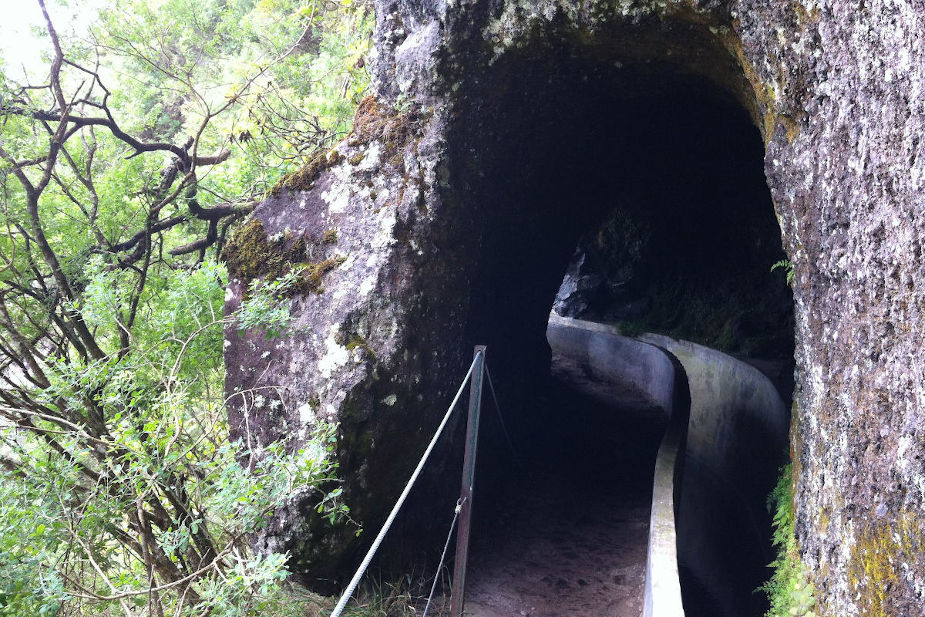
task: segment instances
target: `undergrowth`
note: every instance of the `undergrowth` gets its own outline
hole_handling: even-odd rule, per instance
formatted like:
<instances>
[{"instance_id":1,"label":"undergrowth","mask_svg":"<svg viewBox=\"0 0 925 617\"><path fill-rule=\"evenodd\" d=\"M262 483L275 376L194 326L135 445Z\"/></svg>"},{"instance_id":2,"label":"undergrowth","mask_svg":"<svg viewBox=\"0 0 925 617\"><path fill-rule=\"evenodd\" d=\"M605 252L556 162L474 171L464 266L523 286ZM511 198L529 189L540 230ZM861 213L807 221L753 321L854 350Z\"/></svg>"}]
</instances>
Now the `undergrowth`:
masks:
<instances>
[{"instance_id":1,"label":"undergrowth","mask_svg":"<svg viewBox=\"0 0 925 617\"><path fill-rule=\"evenodd\" d=\"M392 582L385 582L379 579L372 579L348 604L343 615L350 617L416 617L421 615L426 601L428 581L413 574L409 574ZM449 596L438 593L429 613L432 617L446 615L449 609Z\"/></svg>"},{"instance_id":2,"label":"undergrowth","mask_svg":"<svg viewBox=\"0 0 925 617\"><path fill-rule=\"evenodd\" d=\"M758 589L768 595L770 606L767 617L816 617L813 609L815 602L813 586L808 580L808 574L801 560L795 535L795 525L792 476L792 465L788 464L781 469L781 474L777 484L769 496L768 501L769 510L774 509L772 542L777 549L777 558L768 566L774 569L770 580Z\"/></svg>"}]
</instances>

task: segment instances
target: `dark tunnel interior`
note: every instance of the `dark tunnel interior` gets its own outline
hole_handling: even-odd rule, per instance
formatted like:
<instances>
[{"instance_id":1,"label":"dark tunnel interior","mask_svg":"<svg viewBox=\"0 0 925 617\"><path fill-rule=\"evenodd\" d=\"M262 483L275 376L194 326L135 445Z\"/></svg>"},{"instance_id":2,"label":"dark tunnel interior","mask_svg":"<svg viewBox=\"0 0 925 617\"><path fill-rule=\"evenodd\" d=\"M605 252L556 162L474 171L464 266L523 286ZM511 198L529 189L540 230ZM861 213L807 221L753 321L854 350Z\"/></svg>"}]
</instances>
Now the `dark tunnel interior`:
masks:
<instances>
[{"instance_id":1,"label":"dark tunnel interior","mask_svg":"<svg viewBox=\"0 0 925 617\"><path fill-rule=\"evenodd\" d=\"M772 264L784 258L775 214L763 172L763 143L750 117L735 99L713 83L685 73L676 66L645 62L623 64L579 51L569 54L549 47L498 61L465 95L450 131L452 160L449 200L469 214L480 260L472 285L469 340L489 345L489 364L516 453L512 455L493 412L486 412L480 443L475 520L474 558L503 544L491 539L511 531L506 522L517 518L518 504L571 504L551 511L594 512L614 500L649 507L654 459L665 420L658 415L591 402L550 378L550 351L544 333L554 298L579 246L603 284L578 317L618 324L627 333L654 331L697 342L748 360L770 375L788 403L792 392L793 330L792 299L782 271L771 272ZM734 567L746 615L763 615L762 595L752 593L767 576L768 553L764 550ZM688 616L725 614L694 574L684 571L685 603ZM771 469L754 470L763 483L774 477L778 462Z\"/></svg>"}]
</instances>

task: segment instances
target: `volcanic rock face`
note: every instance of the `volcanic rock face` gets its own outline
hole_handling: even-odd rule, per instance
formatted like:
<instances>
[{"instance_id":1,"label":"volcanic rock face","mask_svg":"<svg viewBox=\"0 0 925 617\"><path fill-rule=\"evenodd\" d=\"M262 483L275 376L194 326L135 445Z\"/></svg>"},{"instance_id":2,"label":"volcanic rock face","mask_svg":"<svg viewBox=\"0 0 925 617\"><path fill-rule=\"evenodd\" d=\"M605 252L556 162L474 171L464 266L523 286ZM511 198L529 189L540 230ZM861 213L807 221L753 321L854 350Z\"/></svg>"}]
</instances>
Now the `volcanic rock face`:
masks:
<instances>
[{"instance_id":1,"label":"volcanic rock face","mask_svg":"<svg viewBox=\"0 0 925 617\"><path fill-rule=\"evenodd\" d=\"M783 248L793 263L797 370L791 450L799 472L797 496L798 537L824 615L918 615L925 598L925 368L922 312L925 292L922 144L925 115L925 4L905 2L677 2L488 0L381 0L377 2L375 100L363 104L354 134L331 156L288 184L258 209L257 254L281 253L291 263L311 264L314 277L291 302L296 328L290 337L267 340L261 332L227 332L226 353L234 430L254 445L284 437L295 447L321 418L340 422L338 458L352 515L371 531L382 520L468 365L472 343L488 343L490 361L513 394L543 367L545 319L579 235L608 209L607 197L644 172L634 152L659 117L679 131L723 121L731 99L747 112L765 140L764 170L782 231ZM293 567L310 580L343 578L354 541L351 528L327 529L311 516L312 496L297 496L288 511L278 513L263 541L294 552ZM249 278L270 273L247 267L233 271L227 309L237 307Z\"/></svg>"}]
</instances>

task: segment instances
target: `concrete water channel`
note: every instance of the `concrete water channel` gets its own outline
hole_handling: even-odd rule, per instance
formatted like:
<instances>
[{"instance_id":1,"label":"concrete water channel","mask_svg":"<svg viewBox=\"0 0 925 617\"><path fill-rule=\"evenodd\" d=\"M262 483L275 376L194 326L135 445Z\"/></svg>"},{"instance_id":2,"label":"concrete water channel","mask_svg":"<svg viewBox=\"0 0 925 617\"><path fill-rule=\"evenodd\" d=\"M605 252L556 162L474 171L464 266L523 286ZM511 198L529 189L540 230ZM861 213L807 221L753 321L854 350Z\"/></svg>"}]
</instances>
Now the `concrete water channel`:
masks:
<instances>
[{"instance_id":1,"label":"concrete water channel","mask_svg":"<svg viewBox=\"0 0 925 617\"><path fill-rule=\"evenodd\" d=\"M656 335L622 338L613 327L552 316L546 333L552 349L552 379L539 396L534 422L518 441L525 447L493 476L483 465L465 613L473 617L527 616L546 617L730 616L762 615L763 599L753 592L765 575L764 567L770 560L767 543L769 528L764 503L765 488L773 479L786 439L788 409L771 381L756 369L732 357L701 346ZM690 393L690 403L678 392Z\"/></svg>"}]
</instances>

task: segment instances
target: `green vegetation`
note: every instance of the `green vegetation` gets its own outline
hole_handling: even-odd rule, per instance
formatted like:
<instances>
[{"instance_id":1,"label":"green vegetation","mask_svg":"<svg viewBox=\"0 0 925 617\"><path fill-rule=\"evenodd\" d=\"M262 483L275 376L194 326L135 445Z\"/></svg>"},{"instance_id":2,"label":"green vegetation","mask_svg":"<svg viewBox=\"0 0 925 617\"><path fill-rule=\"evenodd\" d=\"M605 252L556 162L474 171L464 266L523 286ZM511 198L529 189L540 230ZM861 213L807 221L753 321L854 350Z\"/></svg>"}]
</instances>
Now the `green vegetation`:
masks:
<instances>
[{"instance_id":1,"label":"green vegetation","mask_svg":"<svg viewBox=\"0 0 925 617\"><path fill-rule=\"evenodd\" d=\"M290 322L287 300L295 290L321 292L322 277L345 259L331 254L307 264L305 239L292 237L269 240L257 221L244 226L233 242L226 241L273 185L320 157L330 164L330 146L347 135L355 109L365 95L372 9L364 0L99 0L89 31L69 30L63 0L35 0L43 15L34 37L45 46L44 65L20 71L20 57L0 57L0 573L0 616L225 616L318 614L328 603L289 588L285 554L255 554L249 543L293 491L311 491L321 512L335 519L345 514L332 460L335 427L319 424L305 444L260 444L231 442L223 386L222 341L225 328L263 329L268 336L283 336ZM227 258L229 272L247 282L248 296L234 315L223 316L224 289L229 275L218 256ZM333 250L337 231L318 229L318 242ZM271 400L269 392L243 394Z\"/></svg>"},{"instance_id":2,"label":"green vegetation","mask_svg":"<svg viewBox=\"0 0 925 617\"><path fill-rule=\"evenodd\" d=\"M322 281L323 276L347 260L345 256L329 257L318 262L305 261L308 254L305 239L301 237L296 238L288 233L272 240L267 237L262 224L258 219L253 219L238 230L226 245L222 253L230 275L248 283L247 297L266 282L268 291L271 287L279 300L290 297L294 294L323 293ZM335 244L337 240L337 230L325 230L316 244L320 246ZM279 286L283 280L287 281L284 289Z\"/></svg>"},{"instance_id":3,"label":"green vegetation","mask_svg":"<svg viewBox=\"0 0 925 617\"><path fill-rule=\"evenodd\" d=\"M269 191L270 195L277 196L285 189L293 191L300 190L310 190L318 176L327 169L341 162L344 158L336 149L328 153L320 153L300 168L282 177Z\"/></svg>"},{"instance_id":4,"label":"green vegetation","mask_svg":"<svg viewBox=\"0 0 925 617\"><path fill-rule=\"evenodd\" d=\"M795 525L793 497L792 465L788 464L782 468L779 480L768 500L769 509L773 508L775 513L773 521L774 527L773 543L778 551L778 557L769 565L774 569L771 579L759 589L767 594L770 602L770 609L766 617L814 617L814 591L801 560L795 534Z\"/></svg>"},{"instance_id":5,"label":"green vegetation","mask_svg":"<svg viewBox=\"0 0 925 617\"><path fill-rule=\"evenodd\" d=\"M281 336L289 327L291 320L289 305L286 301L293 288L298 284L302 272L297 269L293 269L280 278L269 280L255 279L250 282L247 295L242 301L236 315L236 324L241 331L261 328L265 331L267 338L275 338Z\"/></svg>"},{"instance_id":6,"label":"green vegetation","mask_svg":"<svg viewBox=\"0 0 925 617\"><path fill-rule=\"evenodd\" d=\"M271 241L267 236L262 222L258 219L252 219L237 230L222 251L222 257L230 275L250 283L259 276L271 281L283 277L289 270L292 264L304 260L306 245L303 237L295 238L286 234Z\"/></svg>"},{"instance_id":7,"label":"green vegetation","mask_svg":"<svg viewBox=\"0 0 925 617\"><path fill-rule=\"evenodd\" d=\"M348 617L415 617L420 614L425 600L426 589L421 588L420 581L409 574L392 582L387 583L377 579L370 581L347 606L343 614ZM448 604L445 598L438 598L435 606L439 607L441 603ZM432 614L441 615L440 611Z\"/></svg>"},{"instance_id":8,"label":"green vegetation","mask_svg":"<svg viewBox=\"0 0 925 617\"><path fill-rule=\"evenodd\" d=\"M789 260L781 260L774 263L771 268L771 272L772 272L779 268L784 270L786 273L786 280L787 284L792 286L794 276L794 272L793 263Z\"/></svg>"}]
</instances>

